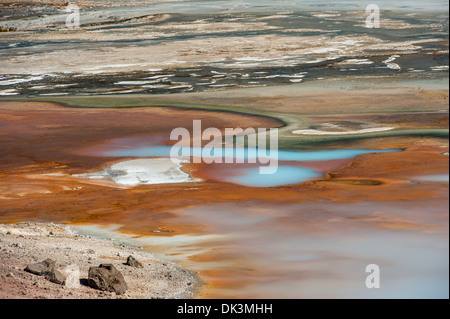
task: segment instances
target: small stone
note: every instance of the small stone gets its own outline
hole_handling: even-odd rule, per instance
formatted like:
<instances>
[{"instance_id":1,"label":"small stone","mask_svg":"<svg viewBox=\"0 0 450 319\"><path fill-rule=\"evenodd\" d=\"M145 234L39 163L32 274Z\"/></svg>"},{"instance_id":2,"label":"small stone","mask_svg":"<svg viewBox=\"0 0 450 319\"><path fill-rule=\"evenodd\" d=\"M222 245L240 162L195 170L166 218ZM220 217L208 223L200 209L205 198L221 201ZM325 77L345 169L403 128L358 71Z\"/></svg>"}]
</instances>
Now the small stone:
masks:
<instances>
[{"instance_id":1,"label":"small stone","mask_svg":"<svg viewBox=\"0 0 450 319\"><path fill-rule=\"evenodd\" d=\"M7 274L7 277L12 278L14 278L14 276L11 272Z\"/></svg>"},{"instance_id":2,"label":"small stone","mask_svg":"<svg viewBox=\"0 0 450 319\"><path fill-rule=\"evenodd\" d=\"M137 268L144 268L144 266L136 259L134 257L130 255L127 259L126 265Z\"/></svg>"}]
</instances>

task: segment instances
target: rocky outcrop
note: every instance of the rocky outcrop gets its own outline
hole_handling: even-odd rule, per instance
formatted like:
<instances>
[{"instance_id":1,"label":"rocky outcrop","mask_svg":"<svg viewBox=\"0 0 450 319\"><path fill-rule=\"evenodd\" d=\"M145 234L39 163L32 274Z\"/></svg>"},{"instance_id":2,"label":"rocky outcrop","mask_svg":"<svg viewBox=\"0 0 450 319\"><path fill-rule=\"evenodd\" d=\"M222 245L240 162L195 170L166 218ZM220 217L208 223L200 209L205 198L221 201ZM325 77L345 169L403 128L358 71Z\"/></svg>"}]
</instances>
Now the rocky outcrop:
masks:
<instances>
[{"instance_id":1,"label":"rocky outcrop","mask_svg":"<svg viewBox=\"0 0 450 319\"><path fill-rule=\"evenodd\" d=\"M122 295L126 292L128 288L124 278L121 272L115 268L112 264L102 264L98 267L90 267L89 270L88 279L87 283L89 287L100 290L105 291L114 292L118 295Z\"/></svg>"}]
</instances>

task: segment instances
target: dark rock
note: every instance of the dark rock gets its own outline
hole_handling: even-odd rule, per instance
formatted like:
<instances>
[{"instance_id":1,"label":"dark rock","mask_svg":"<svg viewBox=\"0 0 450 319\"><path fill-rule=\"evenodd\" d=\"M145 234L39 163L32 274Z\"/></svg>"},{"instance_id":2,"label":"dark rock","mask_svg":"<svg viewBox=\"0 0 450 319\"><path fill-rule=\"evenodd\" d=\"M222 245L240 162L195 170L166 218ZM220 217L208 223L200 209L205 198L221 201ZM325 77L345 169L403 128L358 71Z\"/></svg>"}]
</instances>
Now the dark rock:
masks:
<instances>
[{"instance_id":1,"label":"dark rock","mask_svg":"<svg viewBox=\"0 0 450 319\"><path fill-rule=\"evenodd\" d=\"M128 288L124 278L121 272L115 268L112 264L102 264L98 267L90 267L89 270L88 280L87 283L89 287L100 290L105 291L114 292L118 295L124 294Z\"/></svg>"},{"instance_id":2,"label":"dark rock","mask_svg":"<svg viewBox=\"0 0 450 319\"><path fill-rule=\"evenodd\" d=\"M46 274L46 279L50 281L51 282L62 285L64 285L67 277L58 270L54 269L52 271Z\"/></svg>"},{"instance_id":3,"label":"dark rock","mask_svg":"<svg viewBox=\"0 0 450 319\"><path fill-rule=\"evenodd\" d=\"M39 263L37 263L31 264L26 267L25 270L26 271L33 274L41 276L47 275L53 271L55 267L55 263L56 262L51 259L47 259Z\"/></svg>"},{"instance_id":4,"label":"dark rock","mask_svg":"<svg viewBox=\"0 0 450 319\"><path fill-rule=\"evenodd\" d=\"M130 255L127 259L126 265L137 268L144 268L144 266L136 259L134 257Z\"/></svg>"}]
</instances>

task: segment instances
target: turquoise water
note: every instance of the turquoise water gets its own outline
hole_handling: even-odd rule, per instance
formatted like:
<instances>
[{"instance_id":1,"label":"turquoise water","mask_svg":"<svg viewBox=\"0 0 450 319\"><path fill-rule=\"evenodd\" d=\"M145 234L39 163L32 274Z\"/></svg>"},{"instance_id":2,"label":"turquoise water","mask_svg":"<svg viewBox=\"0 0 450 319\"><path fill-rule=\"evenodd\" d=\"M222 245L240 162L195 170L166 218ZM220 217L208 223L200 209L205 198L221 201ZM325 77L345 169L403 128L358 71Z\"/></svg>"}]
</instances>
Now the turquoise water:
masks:
<instances>
[{"instance_id":1,"label":"turquoise water","mask_svg":"<svg viewBox=\"0 0 450 319\"><path fill-rule=\"evenodd\" d=\"M362 149L327 150L322 151L300 152L279 150L277 151L258 151L257 149L237 148L227 148L215 149L215 153L206 152L204 148L186 148L191 156L195 157L212 158L222 158L220 157L239 159L248 161L253 160L260 161L264 159L284 161L297 161L301 162L306 161L327 161L343 159L350 159L362 154L399 152L401 149L370 150ZM172 146L153 146L149 147L118 149L106 152L106 156L112 156L125 157L129 156L136 157L170 157ZM181 157L181 152L177 154Z\"/></svg>"},{"instance_id":2,"label":"turquoise water","mask_svg":"<svg viewBox=\"0 0 450 319\"><path fill-rule=\"evenodd\" d=\"M218 173L216 177L219 181L228 182L250 187L274 187L301 183L309 181L324 176L311 168L306 168L286 163L289 162L303 162L326 161L350 159L362 154L395 152L402 151L398 149L373 150L357 149L331 150L304 152L300 152L277 150L263 150L243 148L218 148L214 149L196 148L189 148L187 147L178 151L175 156L182 157L187 154L194 157L206 159L221 159L224 163L226 158L233 163L261 163L260 167L247 167L237 166L228 170L226 175ZM130 156L135 157L171 157L172 146L153 146L149 147L144 147L121 149L116 149L108 152L104 155L111 156L126 157ZM267 167L278 167L270 174L263 174L261 168L261 167ZM182 154L182 151L188 153Z\"/></svg>"},{"instance_id":3,"label":"turquoise water","mask_svg":"<svg viewBox=\"0 0 450 319\"><path fill-rule=\"evenodd\" d=\"M250 187L275 187L306 182L322 176L322 174L317 173L313 170L295 166L280 166L275 174L266 175L264 174L260 174L259 168L242 169L241 171L242 175L236 176L229 176L221 177L223 181Z\"/></svg>"}]
</instances>

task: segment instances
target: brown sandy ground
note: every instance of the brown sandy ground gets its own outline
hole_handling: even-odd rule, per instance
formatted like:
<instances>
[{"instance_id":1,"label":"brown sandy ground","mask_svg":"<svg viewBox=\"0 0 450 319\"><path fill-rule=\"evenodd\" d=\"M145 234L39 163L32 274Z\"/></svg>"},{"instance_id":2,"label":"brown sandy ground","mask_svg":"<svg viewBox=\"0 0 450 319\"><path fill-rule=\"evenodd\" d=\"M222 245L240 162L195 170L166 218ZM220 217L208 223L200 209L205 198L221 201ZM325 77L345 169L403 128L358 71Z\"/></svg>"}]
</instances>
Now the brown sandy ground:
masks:
<instances>
[{"instance_id":1,"label":"brown sandy ground","mask_svg":"<svg viewBox=\"0 0 450 319\"><path fill-rule=\"evenodd\" d=\"M170 262L157 259L150 253L138 248L124 246L109 240L102 240L74 234L65 227L52 224L32 223L21 223L13 225L0 225L0 299L22 298L33 299L39 298L52 299L99 299L130 298L134 299L169 298L188 298L193 296L195 287L200 283L193 274ZM83 280L87 279L89 267L108 263L112 264L123 274L128 286L128 290L124 295L118 296L114 293L98 291L83 284ZM40 262L48 258L55 260L59 268L63 270L67 265L77 265L80 269L80 278L82 283L79 288L71 288L49 282L44 278L24 271L25 267L31 263ZM136 268L125 265L126 260L131 254L144 265L143 269Z\"/></svg>"}]
</instances>

